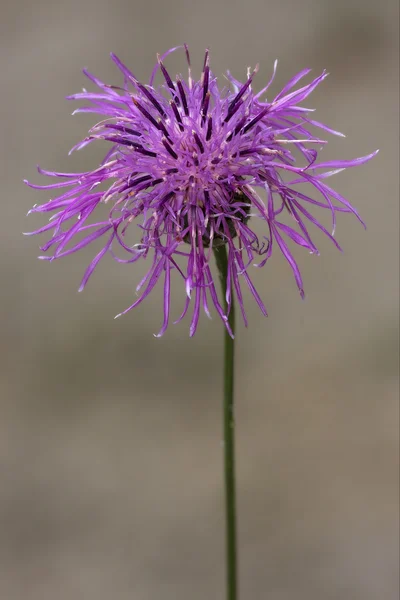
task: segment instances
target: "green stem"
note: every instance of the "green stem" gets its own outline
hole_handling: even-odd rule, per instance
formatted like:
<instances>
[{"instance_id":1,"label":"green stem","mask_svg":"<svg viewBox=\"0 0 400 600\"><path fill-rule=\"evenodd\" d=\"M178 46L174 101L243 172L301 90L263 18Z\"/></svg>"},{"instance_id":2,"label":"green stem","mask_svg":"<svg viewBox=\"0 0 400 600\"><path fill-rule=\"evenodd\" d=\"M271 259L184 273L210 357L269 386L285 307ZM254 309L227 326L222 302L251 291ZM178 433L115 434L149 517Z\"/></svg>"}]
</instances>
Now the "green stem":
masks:
<instances>
[{"instance_id":1,"label":"green stem","mask_svg":"<svg viewBox=\"0 0 400 600\"><path fill-rule=\"evenodd\" d=\"M237 563L236 540L236 508L235 485L235 461L234 440L235 430L234 407L234 341L225 327L224 338L224 378L223 433L225 490L226 530L226 581L227 589L226 596L227 600L237 600ZM227 286L228 259L226 245L222 245L214 249L215 256L222 288L224 305L227 310L226 294ZM234 313L233 294L228 321L233 334L235 324Z\"/></svg>"}]
</instances>

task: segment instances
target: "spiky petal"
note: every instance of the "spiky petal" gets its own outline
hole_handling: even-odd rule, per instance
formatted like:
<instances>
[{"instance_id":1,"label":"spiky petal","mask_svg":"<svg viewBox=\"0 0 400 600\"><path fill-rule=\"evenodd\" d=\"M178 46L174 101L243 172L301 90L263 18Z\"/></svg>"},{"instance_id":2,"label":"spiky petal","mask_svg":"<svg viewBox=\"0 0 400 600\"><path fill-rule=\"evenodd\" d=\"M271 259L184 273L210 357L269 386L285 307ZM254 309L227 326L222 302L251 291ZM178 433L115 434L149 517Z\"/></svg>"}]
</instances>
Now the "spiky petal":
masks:
<instances>
[{"instance_id":1,"label":"spiky petal","mask_svg":"<svg viewBox=\"0 0 400 600\"><path fill-rule=\"evenodd\" d=\"M274 243L280 249L292 269L300 294L304 294L300 270L289 247L291 242L313 253L319 253L309 233L310 224L320 229L339 248L334 236L337 212L358 214L348 201L326 184L325 179L342 170L369 161L376 153L349 161L318 162L318 151L326 142L309 129L343 135L308 117L310 110L299 106L326 77L325 71L303 87L295 87L310 71L306 69L295 75L272 101L261 100L272 81L257 95L252 91L257 66L242 84L228 74L232 89L221 89L211 69L207 49L200 79L193 81L188 48L184 46L189 68L188 80L171 78L163 61L172 50L159 57L148 86L143 84L114 54L110 56L123 75L124 84L121 88L105 84L86 70L85 74L100 91L75 93L70 99L87 101L87 105L74 111L99 113L104 117L74 149L80 149L97 140L108 141L110 148L99 168L83 173L62 173L39 170L44 175L57 178L57 182L42 187L26 182L35 189L60 189L60 194L30 212L54 212L49 223L33 233L52 231L52 238L40 249L53 254L39 257L48 260L67 256L102 237L103 245L86 270L80 288L84 288L102 257L109 251L120 262L131 263L144 259L150 262L149 270L137 289L139 296L121 315L140 304L162 278L164 293L164 317L160 335L168 328L170 307L171 272L176 271L182 277L186 298L181 320L193 305L189 334L195 334L202 307L209 316L209 302L213 304L228 329L229 325L217 292L211 262L213 245L227 244L228 253L228 314L234 289L244 319L247 323L241 288L243 282L248 286L263 314L268 313L251 280L249 271L257 256L261 258L257 266L263 266L271 256ZM332 234L309 212L314 205L330 211L332 222ZM265 223L267 235L261 241L250 226L249 217L258 217ZM127 233L135 224L139 227L138 244L127 243ZM300 191L303 183L311 184L317 194L317 200ZM106 220L94 220L103 203L110 207ZM155 77L162 75L163 81L159 87L154 86ZM285 214L291 217L291 226L281 220ZM115 248L123 249L125 257L121 258ZM303 160L301 165L296 164L298 155Z\"/></svg>"}]
</instances>

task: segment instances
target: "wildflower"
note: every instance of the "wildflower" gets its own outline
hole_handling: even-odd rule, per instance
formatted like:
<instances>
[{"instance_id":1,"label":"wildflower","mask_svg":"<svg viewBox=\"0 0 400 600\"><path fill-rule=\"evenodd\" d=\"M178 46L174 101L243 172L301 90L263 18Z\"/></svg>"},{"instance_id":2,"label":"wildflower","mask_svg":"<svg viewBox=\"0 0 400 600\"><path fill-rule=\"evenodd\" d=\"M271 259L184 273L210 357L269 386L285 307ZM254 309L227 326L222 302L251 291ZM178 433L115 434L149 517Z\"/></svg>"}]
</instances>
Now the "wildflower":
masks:
<instances>
[{"instance_id":1,"label":"wildflower","mask_svg":"<svg viewBox=\"0 0 400 600\"><path fill-rule=\"evenodd\" d=\"M142 303L161 278L164 286L164 320L158 336L164 333L169 323L171 272L175 270L183 278L186 300L179 322L193 303L190 334L195 334L202 307L208 316L210 300L229 330L228 316L234 292L247 325L241 287L243 281L248 286L263 314L268 313L250 278L249 268L259 256L257 267L263 266L271 256L274 244L280 249L292 269L300 294L304 294L300 270L288 246L288 240L318 255L318 250L309 233L310 224L320 229L339 248L334 236L337 212L358 214L346 199L326 184L325 179L344 169L363 164L377 153L347 161L317 162L317 149L327 142L310 133L309 128L337 135L341 134L310 118L310 109L299 106L327 76L325 72L304 86L293 90L309 69L296 74L272 101L262 100L274 78L276 65L268 85L257 94L252 90L257 66L242 84L228 73L229 89L221 89L209 66L209 53L207 49L200 81L193 80L188 48L184 45L189 72L186 82L180 75L173 80L164 65L164 59L174 48L161 56L146 86L114 55L110 56L123 75L124 85L120 88L105 84L86 70L85 74L100 91L74 94L71 99L88 101L89 105L74 111L98 113L104 117L73 150L80 149L97 140L106 140L111 146L99 168L83 173L63 173L38 170L44 175L57 178L57 182L42 186L26 182L33 188L63 190L60 194L29 212L55 212L48 224L32 233L52 232L52 238L40 248L44 253L52 249L52 255L39 257L48 261L66 256L101 238L104 244L86 270L79 290L83 289L103 256L110 251L118 262L133 263L144 258L150 261L149 271L137 288L139 296L121 315ZM225 244L228 254L226 311L219 300L211 267L212 249ZM314 205L329 210L332 220L331 233L309 212ZM108 218L93 223L89 220L102 203L109 206ZM250 217L264 221L266 234L261 240L252 229ZM138 243L131 245L125 236L135 223L139 228ZM318 194L318 200L300 191L303 183L311 184ZM159 70L165 83L157 87L153 84ZM117 246L126 253L124 259L114 253ZM285 213L291 217L291 226L281 221ZM303 159L299 167L294 152Z\"/></svg>"}]
</instances>

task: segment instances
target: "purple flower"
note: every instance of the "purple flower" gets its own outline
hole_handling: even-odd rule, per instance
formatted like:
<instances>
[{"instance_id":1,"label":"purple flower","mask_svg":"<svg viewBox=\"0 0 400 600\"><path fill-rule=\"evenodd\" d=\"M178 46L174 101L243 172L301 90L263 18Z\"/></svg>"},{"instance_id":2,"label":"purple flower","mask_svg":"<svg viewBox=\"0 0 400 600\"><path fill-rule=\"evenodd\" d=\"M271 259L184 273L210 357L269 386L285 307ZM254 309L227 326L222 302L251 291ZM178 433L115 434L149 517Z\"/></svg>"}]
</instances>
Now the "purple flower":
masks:
<instances>
[{"instance_id":1,"label":"purple flower","mask_svg":"<svg viewBox=\"0 0 400 600\"><path fill-rule=\"evenodd\" d=\"M276 64L270 81L260 93L254 93L252 86L257 66L242 84L227 73L231 88L221 89L209 66L209 54L207 50L200 81L192 80L188 47L184 45L188 66L187 82L178 76L173 80L162 62L172 49L159 58L148 85L143 85L115 55L110 55L124 76L123 88L107 85L85 70L85 74L100 90L96 92L83 91L70 97L75 100L85 100L90 104L75 111L99 113L104 117L73 150L80 149L97 140L106 140L111 146L99 168L85 173L62 173L39 170L42 174L57 178L57 182L42 187L26 182L35 189L63 189L60 194L29 212L54 212L48 224L32 233L52 232L52 238L40 248L53 254L39 258L50 260L67 256L102 237L103 245L86 270L80 288L84 288L101 258L109 251L118 262L132 263L146 258L150 265L146 276L137 287L139 298L121 314L125 314L147 297L161 278L164 288L164 320L158 336L164 333L169 323L171 274L174 270L182 277L186 300L179 322L193 303L190 334L195 334L202 306L208 316L211 301L229 330L227 319L234 291L247 325L241 290L243 281L248 286L263 314L268 313L250 278L249 269L258 255L260 268L270 258L275 243L289 263L302 297L304 293L300 271L288 245L290 241L318 255L318 250L309 233L310 224L320 229L340 249L334 237L337 212L358 214L348 201L326 184L325 180L341 170L368 162L377 152L358 159L317 162L317 149L327 142L310 133L310 127L337 135L341 134L310 118L311 109L299 106L326 76L325 72L309 83L293 91L299 81L310 72L306 69L295 75L272 101L262 100L275 75ZM228 252L227 311L220 302L211 265L212 249L224 244ZM327 208L332 218L332 234L308 211L314 206ZM260 240L251 227L251 218L263 220L266 235ZM102 203L109 206L108 218L92 222ZM128 243L127 234L135 225L139 228L138 243ZM318 192L316 200L300 190L308 183ZM154 81L159 69L164 83L155 88ZM124 252L124 258L115 253L116 248ZM282 221L288 215L290 225ZM302 161L298 167L296 155Z\"/></svg>"}]
</instances>

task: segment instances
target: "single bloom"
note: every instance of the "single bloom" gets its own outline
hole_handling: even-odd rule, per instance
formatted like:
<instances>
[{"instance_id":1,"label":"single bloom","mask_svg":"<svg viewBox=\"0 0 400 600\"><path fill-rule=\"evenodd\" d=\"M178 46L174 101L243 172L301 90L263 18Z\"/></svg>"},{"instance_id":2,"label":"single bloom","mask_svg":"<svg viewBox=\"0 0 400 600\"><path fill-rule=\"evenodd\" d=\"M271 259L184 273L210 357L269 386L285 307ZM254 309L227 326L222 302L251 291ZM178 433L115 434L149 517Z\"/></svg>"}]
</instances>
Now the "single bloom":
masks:
<instances>
[{"instance_id":1,"label":"single bloom","mask_svg":"<svg viewBox=\"0 0 400 600\"><path fill-rule=\"evenodd\" d=\"M276 63L269 83L256 94L252 83L259 67L248 73L244 84L227 73L229 86L221 88L209 65L209 53L207 49L200 80L193 80L188 47L184 45L189 72L187 78L171 77L163 61L176 47L160 56L146 86L114 55L110 56L123 75L123 87L107 85L86 70L85 74L99 91L73 94L70 99L87 101L88 105L74 111L101 114L102 118L72 150L80 149L97 140L107 141L110 146L103 161L95 170L81 173L64 173L39 170L41 174L56 178L56 182L41 186L26 182L35 189L55 189L57 195L29 212L53 212L48 224L31 233L52 232L52 237L40 249L51 254L39 257L48 261L66 256L102 238L102 247L88 266L79 289L83 289L103 256L109 251L118 262L132 263L147 259L149 266L147 274L137 287L138 297L121 315L142 303L161 278L163 287L164 320L158 336L166 331L170 314L171 271L175 271L182 282L185 303L179 323L191 307L190 336L196 332L202 307L208 316L211 302L229 330L228 316L234 292L247 325L241 285L247 285L264 315L266 309L250 278L250 266L263 267L271 257L274 246L281 251L292 269L300 294L304 295L302 277L289 246L291 242L319 254L309 230L311 226L317 227L340 249L334 237L337 212L352 213L362 220L349 202L326 183L326 179L344 169L365 163L377 153L356 159L318 162L318 150L327 142L319 137L318 131L344 135L309 117L312 110L300 105L327 76L326 71L302 87L297 85L311 70L305 69L294 76L271 101L265 95L275 77ZM219 297L212 265L212 250L225 244L228 253L227 310ZM331 214L332 232L328 231L310 212L314 206L325 208ZM256 219L261 219L266 231L261 239L251 228ZM317 192L317 200L304 192L305 183ZM100 205L108 206L106 218L99 221ZM131 242L132 227L137 234L136 243ZM155 86L155 78L161 74L163 83Z\"/></svg>"}]
</instances>

